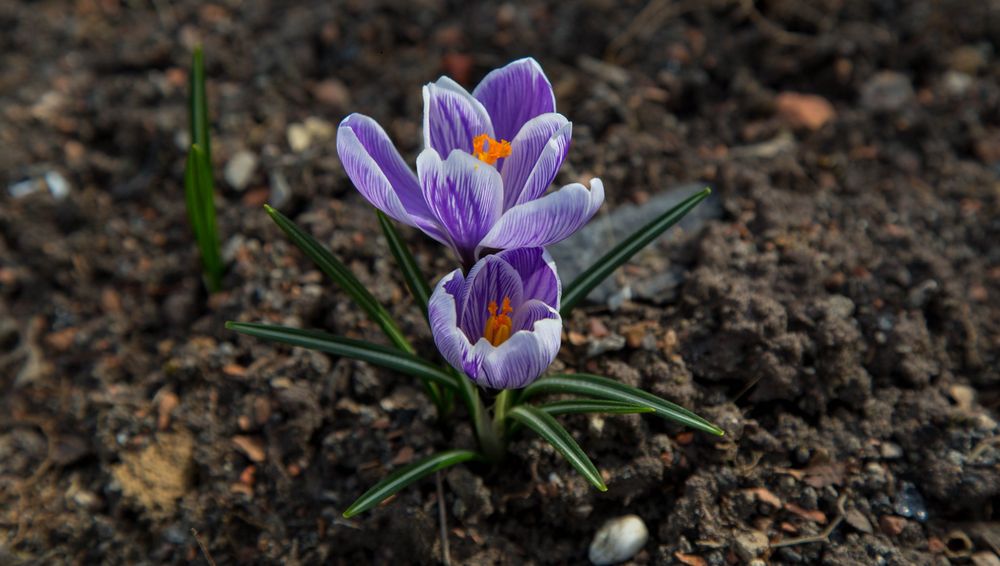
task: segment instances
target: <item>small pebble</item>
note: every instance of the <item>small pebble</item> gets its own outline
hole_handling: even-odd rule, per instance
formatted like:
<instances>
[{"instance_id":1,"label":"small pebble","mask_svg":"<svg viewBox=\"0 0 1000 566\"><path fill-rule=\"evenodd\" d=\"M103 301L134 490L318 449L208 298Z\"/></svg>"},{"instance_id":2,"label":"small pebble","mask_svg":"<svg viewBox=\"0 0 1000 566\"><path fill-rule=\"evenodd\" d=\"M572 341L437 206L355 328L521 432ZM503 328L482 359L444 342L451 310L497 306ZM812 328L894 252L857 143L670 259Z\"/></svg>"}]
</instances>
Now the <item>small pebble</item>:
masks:
<instances>
[{"instance_id":1,"label":"small pebble","mask_svg":"<svg viewBox=\"0 0 1000 566\"><path fill-rule=\"evenodd\" d=\"M234 189L238 191L243 191L247 186L257 166L257 159L254 153L246 150L241 150L232 156L225 166L224 171L224 177L227 183Z\"/></svg>"},{"instance_id":2,"label":"small pebble","mask_svg":"<svg viewBox=\"0 0 1000 566\"><path fill-rule=\"evenodd\" d=\"M641 550L648 540L648 530L641 518L636 515L626 515L607 521L596 533L589 548L589 558L591 563L599 566L619 563L629 559Z\"/></svg>"},{"instance_id":3,"label":"small pebble","mask_svg":"<svg viewBox=\"0 0 1000 566\"><path fill-rule=\"evenodd\" d=\"M294 123L289 125L286 132L289 145L294 152L299 153L308 149L311 144L311 136L309 131L302 123Z\"/></svg>"},{"instance_id":4,"label":"small pebble","mask_svg":"<svg viewBox=\"0 0 1000 566\"><path fill-rule=\"evenodd\" d=\"M748 531L735 534L734 542L734 550L739 557L745 562L749 562L760 556L769 548L770 544L766 534L760 531Z\"/></svg>"},{"instance_id":5,"label":"small pebble","mask_svg":"<svg viewBox=\"0 0 1000 566\"><path fill-rule=\"evenodd\" d=\"M909 518L913 518L920 522L926 521L928 517L926 506L924 499L914 484L907 482L903 482L894 500L893 509L898 516Z\"/></svg>"},{"instance_id":6,"label":"small pebble","mask_svg":"<svg viewBox=\"0 0 1000 566\"><path fill-rule=\"evenodd\" d=\"M914 97L914 90L910 79L905 75L892 71L882 71L873 76L861 86L860 92L861 104L867 109L876 111L893 112L899 110L909 103Z\"/></svg>"},{"instance_id":7,"label":"small pebble","mask_svg":"<svg viewBox=\"0 0 1000 566\"><path fill-rule=\"evenodd\" d=\"M45 180L50 192L55 199L60 200L68 196L70 192L70 185L62 175L55 171L50 171L45 174Z\"/></svg>"}]
</instances>

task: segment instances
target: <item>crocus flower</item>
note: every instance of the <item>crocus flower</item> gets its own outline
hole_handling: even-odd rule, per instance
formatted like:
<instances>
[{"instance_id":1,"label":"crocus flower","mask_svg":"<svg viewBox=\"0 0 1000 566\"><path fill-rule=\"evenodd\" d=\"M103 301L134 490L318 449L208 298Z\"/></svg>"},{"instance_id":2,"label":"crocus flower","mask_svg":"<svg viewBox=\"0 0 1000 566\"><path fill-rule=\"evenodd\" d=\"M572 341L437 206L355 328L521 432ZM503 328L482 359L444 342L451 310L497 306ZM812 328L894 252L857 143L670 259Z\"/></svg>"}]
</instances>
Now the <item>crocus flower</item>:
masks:
<instances>
[{"instance_id":1,"label":"crocus flower","mask_svg":"<svg viewBox=\"0 0 1000 566\"><path fill-rule=\"evenodd\" d=\"M561 290L554 263L548 253L541 248L516 248L489 255L478 261L465 276L460 268L444 277L435 288L428 305L430 324L436 345L450 364L481 386L499 389L521 388L532 382L551 364L560 348L562 323L558 310Z\"/></svg>"},{"instance_id":2,"label":"crocus flower","mask_svg":"<svg viewBox=\"0 0 1000 566\"><path fill-rule=\"evenodd\" d=\"M556 111L552 87L536 60L527 57L490 72L471 93L446 76L424 86L423 151L418 157L414 175L381 127L371 117L351 113L338 127L337 150L348 176L367 200L395 220L415 227L454 250L465 266L470 267L483 251L548 245L566 238L586 223L603 203L603 185L599 179L591 179L589 188L575 182L543 197L566 156L571 140L571 123Z\"/></svg>"}]
</instances>

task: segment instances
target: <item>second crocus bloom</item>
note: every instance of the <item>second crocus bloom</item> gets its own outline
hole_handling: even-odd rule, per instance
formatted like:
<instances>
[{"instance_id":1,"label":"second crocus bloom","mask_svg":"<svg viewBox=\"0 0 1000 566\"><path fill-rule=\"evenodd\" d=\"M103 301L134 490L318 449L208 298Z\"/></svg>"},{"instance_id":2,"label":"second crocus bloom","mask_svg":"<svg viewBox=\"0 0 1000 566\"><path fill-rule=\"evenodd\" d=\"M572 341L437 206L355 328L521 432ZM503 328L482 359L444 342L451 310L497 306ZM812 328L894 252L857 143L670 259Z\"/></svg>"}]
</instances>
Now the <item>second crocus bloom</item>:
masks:
<instances>
[{"instance_id":1,"label":"second crocus bloom","mask_svg":"<svg viewBox=\"0 0 1000 566\"><path fill-rule=\"evenodd\" d=\"M449 363L481 386L497 389L514 389L524 387L539 377L555 358L561 345L562 322L558 311L561 289L552 258L542 248L518 248L485 257L474 265L466 276L460 268L443 278L435 288L428 305L430 323L436 345Z\"/></svg>"},{"instance_id":2,"label":"second crocus bloom","mask_svg":"<svg viewBox=\"0 0 1000 566\"><path fill-rule=\"evenodd\" d=\"M555 112L555 101L550 83L534 58L515 61L488 74L471 94L446 76L424 87L424 150L417 159L417 175L409 168L383 130L372 118L355 113L344 119L338 130L337 149L348 176L366 199L395 220L416 227L452 249L467 269L487 250L550 245L571 235L591 218L603 202L604 190L600 179L591 179L589 188L576 182L545 196L569 149L572 126L564 116Z\"/></svg>"}]
</instances>

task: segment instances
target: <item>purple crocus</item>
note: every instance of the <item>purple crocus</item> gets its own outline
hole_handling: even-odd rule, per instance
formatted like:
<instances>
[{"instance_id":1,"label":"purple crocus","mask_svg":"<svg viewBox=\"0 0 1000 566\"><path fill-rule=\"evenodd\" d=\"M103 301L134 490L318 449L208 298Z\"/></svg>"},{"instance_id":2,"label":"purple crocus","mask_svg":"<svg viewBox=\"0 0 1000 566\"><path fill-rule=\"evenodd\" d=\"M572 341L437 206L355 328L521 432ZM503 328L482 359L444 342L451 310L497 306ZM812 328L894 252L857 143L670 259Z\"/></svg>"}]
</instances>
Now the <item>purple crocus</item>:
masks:
<instances>
[{"instance_id":1,"label":"purple crocus","mask_svg":"<svg viewBox=\"0 0 1000 566\"><path fill-rule=\"evenodd\" d=\"M486 256L475 264L466 277L460 268L444 277L435 288L428 305L430 324L435 342L447 361L479 385L497 389L512 389L524 387L536 379L553 361L560 348L562 323L558 310L561 290L554 263L546 250L537 247L512 249Z\"/></svg>"},{"instance_id":2,"label":"purple crocus","mask_svg":"<svg viewBox=\"0 0 1000 566\"><path fill-rule=\"evenodd\" d=\"M384 131L371 117L352 113L340 123L337 138L338 153L350 179L369 202L394 219L417 228L454 250L465 266L471 266L483 251L549 245L566 238L591 219L604 200L604 186L598 178L591 179L589 188L576 182L544 196L569 150L572 123L555 111L555 100L551 85L536 60L527 57L488 73L471 94L446 76L423 87L424 110L423 123L424 150L417 158L416 174L409 168Z\"/></svg>"}]
</instances>

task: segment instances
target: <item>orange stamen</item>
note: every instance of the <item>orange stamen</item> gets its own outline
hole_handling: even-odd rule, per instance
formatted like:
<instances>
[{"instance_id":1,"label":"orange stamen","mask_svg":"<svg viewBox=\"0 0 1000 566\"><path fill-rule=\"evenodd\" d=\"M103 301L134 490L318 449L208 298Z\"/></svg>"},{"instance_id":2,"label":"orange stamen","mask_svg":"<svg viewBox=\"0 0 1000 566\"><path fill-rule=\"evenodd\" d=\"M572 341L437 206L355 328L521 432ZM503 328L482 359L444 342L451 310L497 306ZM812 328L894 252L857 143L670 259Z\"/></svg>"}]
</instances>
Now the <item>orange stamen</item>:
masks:
<instances>
[{"instance_id":1,"label":"orange stamen","mask_svg":"<svg viewBox=\"0 0 1000 566\"><path fill-rule=\"evenodd\" d=\"M483 335L494 347L499 346L510 337L512 328L512 321L509 315L513 312L509 298L505 297L502 302L499 314L496 301L490 301L487 309L490 315L484 326Z\"/></svg>"},{"instance_id":2,"label":"orange stamen","mask_svg":"<svg viewBox=\"0 0 1000 566\"><path fill-rule=\"evenodd\" d=\"M483 162L491 165L495 165L498 159L511 156L511 146L509 142L505 140L498 141L488 136L488 134L484 133L473 138L473 155Z\"/></svg>"}]
</instances>

